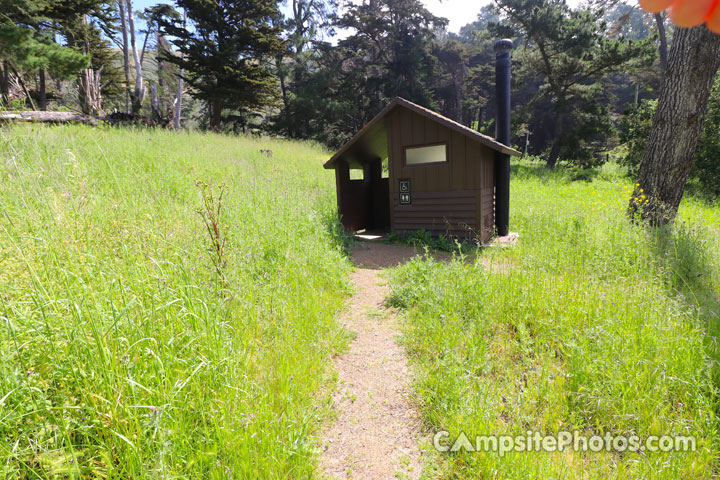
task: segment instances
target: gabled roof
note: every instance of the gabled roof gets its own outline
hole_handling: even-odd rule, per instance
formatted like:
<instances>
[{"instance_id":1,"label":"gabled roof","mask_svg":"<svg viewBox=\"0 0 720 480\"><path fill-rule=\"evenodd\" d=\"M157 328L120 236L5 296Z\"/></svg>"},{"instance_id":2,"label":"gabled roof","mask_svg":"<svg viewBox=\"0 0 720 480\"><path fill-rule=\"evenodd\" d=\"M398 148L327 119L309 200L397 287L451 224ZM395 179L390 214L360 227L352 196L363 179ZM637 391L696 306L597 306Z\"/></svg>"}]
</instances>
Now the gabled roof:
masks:
<instances>
[{"instance_id":1,"label":"gabled roof","mask_svg":"<svg viewBox=\"0 0 720 480\"><path fill-rule=\"evenodd\" d=\"M324 164L324 168L331 168L337 159L341 157L378 124L383 120L388 113L397 107L405 108L432 120L492 149L508 155L517 156L521 156L520 152L505 145L488 136L471 129L461 124L439 114L421 106L399 97L396 97L379 113L359 131L346 143Z\"/></svg>"}]
</instances>

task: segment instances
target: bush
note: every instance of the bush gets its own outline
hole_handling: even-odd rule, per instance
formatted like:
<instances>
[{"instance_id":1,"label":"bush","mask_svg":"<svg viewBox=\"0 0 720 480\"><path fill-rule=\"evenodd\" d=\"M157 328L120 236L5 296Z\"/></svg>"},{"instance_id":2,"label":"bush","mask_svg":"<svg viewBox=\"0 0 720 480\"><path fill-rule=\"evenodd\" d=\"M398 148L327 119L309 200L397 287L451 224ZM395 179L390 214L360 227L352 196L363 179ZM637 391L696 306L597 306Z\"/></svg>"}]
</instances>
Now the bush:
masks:
<instances>
[{"instance_id":1,"label":"bush","mask_svg":"<svg viewBox=\"0 0 720 480\"><path fill-rule=\"evenodd\" d=\"M637 175L644 150L646 141L649 136L653 117L657 104L657 100L645 100L637 107L626 112L621 125L621 142L627 147L625 156L621 159L621 163L628 167L629 173L633 177Z\"/></svg>"},{"instance_id":2,"label":"bush","mask_svg":"<svg viewBox=\"0 0 720 480\"><path fill-rule=\"evenodd\" d=\"M713 87L701 135L690 175L690 179L699 186L702 193L716 197L720 194L720 131L720 78ZM657 100L642 101L640 106L629 111L624 118L622 125L621 141L627 146L627 153L622 161L628 168L631 175L636 175L640 165L646 142L649 136Z\"/></svg>"}]
</instances>

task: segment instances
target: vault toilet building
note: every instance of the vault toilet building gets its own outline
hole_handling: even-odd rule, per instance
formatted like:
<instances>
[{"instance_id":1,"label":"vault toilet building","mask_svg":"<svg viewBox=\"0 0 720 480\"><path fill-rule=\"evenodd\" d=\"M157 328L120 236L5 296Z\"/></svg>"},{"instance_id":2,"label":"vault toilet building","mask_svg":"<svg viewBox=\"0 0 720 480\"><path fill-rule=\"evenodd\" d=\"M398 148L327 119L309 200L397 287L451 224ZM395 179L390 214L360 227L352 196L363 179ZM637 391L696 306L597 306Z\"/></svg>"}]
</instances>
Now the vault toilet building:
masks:
<instances>
[{"instance_id":1,"label":"vault toilet building","mask_svg":"<svg viewBox=\"0 0 720 480\"><path fill-rule=\"evenodd\" d=\"M394 99L325 163L324 167L335 170L338 207L342 223L349 231L372 230L389 230L395 232L410 232L422 229L432 233L464 238L476 238L486 243L494 232L507 236L509 203L509 155L521 155L509 146L510 122L510 58L511 40L496 41L496 98L497 104L496 139L491 138L434 112L401 98ZM350 169L362 170L362 179L350 179ZM383 176L383 159L387 159L387 177Z\"/></svg>"}]
</instances>

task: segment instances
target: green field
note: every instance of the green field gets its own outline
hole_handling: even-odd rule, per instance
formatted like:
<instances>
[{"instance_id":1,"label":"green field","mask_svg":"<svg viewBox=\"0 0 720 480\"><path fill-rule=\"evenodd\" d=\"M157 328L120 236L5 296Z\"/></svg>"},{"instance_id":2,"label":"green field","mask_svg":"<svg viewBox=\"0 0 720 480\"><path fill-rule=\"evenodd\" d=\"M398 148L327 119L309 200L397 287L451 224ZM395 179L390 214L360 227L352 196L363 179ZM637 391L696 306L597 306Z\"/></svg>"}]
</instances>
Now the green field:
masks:
<instances>
[{"instance_id":1,"label":"green field","mask_svg":"<svg viewBox=\"0 0 720 480\"><path fill-rule=\"evenodd\" d=\"M350 339L335 320L349 293L347 249L335 218L334 176L320 167L329 154L316 144L210 134L104 128L15 126L0 129L0 451L0 478L316 478L320 424L331 416L332 358ZM674 228L652 233L624 217L631 183L609 165L590 181L571 181L572 174L523 162L512 166L511 229L521 235L515 248L486 248L447 264L421 258L390 271L391 302L403 312L403 340L416 373L415 398L429 436L439 430L477 435L576 430L588 433L693 435L698 449L691 453L547 453L429 452L426 477L539 479L713 478L720 467L720 432L717 418L720 380L720 206L686 198ZM217 231L212 237L200 214L205 184L213 186L212 209L226 184Z\"/></svg>"},{"instance_id":2,"label":"green field","mask_svg":"<svg viewBox=\"0 0 720 480\"><path fill-rule=\"evenodd\" d=\"M216 135L71 127L41 128L23 126L0 131L0 270L0 315L0 478L45 478L75 474L88 478L307 478L315 468L316 446L313 436L328 407L329 358L348 341L334 319L347 294L347 264L335 231L333 176L320 167L327 154L314 145ZM202 200L196 181L228 185L223 207L226 264L221 275L213 267L208 234L197 210ZM259 153L259 149L273 149L272 159Z\"/></svg>"},{"instance_id":3,"label":"green field","mask_svg":"<svg viewBox=\"0 0 720 480\"><path fill-rule=\"evenodd\" d=\"M453 440L463 431L473 443L476 435L525 435L529 431L550 435L562 431L615 436L685 435L697 438L696 453L535 452L506 454L460 451L437 458L433 477L540 479L715 478L719 464L718 399L720 347L717 338L720 332L720 205L708 206L691 199L684 202L676 228L652 233L628 221L624 215L632 184L609 168L590 182L570 181L568 173L553 173L530 163L514 164L511 191L511 229L521 235L515 248L488 248L480 255L493 265L488 271L480 262L457 260L450 265L417 260L397 269L392 276L392 303L406 309L405 342L417 372L416 399L430 431L447 430Z\"/></svg>"}]
</instances>

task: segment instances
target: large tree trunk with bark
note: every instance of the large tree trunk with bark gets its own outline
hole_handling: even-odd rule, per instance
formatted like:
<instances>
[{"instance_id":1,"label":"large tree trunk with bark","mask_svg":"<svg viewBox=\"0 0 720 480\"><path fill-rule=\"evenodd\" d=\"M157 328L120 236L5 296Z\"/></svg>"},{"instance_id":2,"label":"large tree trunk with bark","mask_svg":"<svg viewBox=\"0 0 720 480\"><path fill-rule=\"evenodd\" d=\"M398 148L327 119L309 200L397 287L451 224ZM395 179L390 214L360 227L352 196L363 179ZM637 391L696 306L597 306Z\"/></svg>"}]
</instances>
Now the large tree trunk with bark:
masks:
<instances>
[{"instance_id":1,"label":"large tree trunk with bark","mask_svg":"<svg viewBox=\"0 0 720 480\"><path fill-rule=\"evenodd\" d=\"M101 78L104 65L97 70L93 69L92 64L89 67L83 70L78 79L78 98L82 112L87 115L103 115L102 94L103 85L101 82ZM90 45L87 36L84 37L83 54L90 55ZM87 15L83 15L82 20L85 25L89 23Z\"/></svg>"},{"instance_id":2,"label":"large tree trunk with bark","mask_svg":"<svg viewBox=\"0 0 720 480\"><path fill-rule=\"evenodd\" d=\"M78 85L80 104L82 112L87 115L103 115L102 96L102 88L101 77L104 66L101 66L98 71L88 68L84 70L78 80Z\"/></svg>"},{"instance_id":3,"label":"large tree trunk with bark","mask_svg":"<svg viewBox=\"0 0 720 480\"><path fill-rule=\"evenodd\" d=\"M668 59L667 40L666 31L664 23L664 18L662 13L656 13L654 16L658 32L659 42L659 60L661 72L664 73L667 68Z\"/></svg>"},{"instance_id":4,"label":"large tree trunk with bark","mask_svg":"<svg viewBox=\"0 0 720 480\"><path fill-rule=\"evenodd\" d=\"M698 139L700 135L709 97L715 76L720 65L720 36L709 31L703 25L689 29L679 27L675 33L653 123L645 149L639 172L638 184L629 205L629 213L633 218L637 214L654 226L666 224L674 219L684 192L686 181L692 165Z\"/></svg>"},{"instance_id":5,"label":"large tree trunk with bark","mask_svg":"<svg viewBox=\"0 0 720 480\"><path fill-rule=\"evenodd\" d=\"M462 96L461 77L461 72L453 71L452 75L453 81L453 85L455 93L455 111L454 120L459 123L462 123Z\"/></svg>"}]
</instances>

